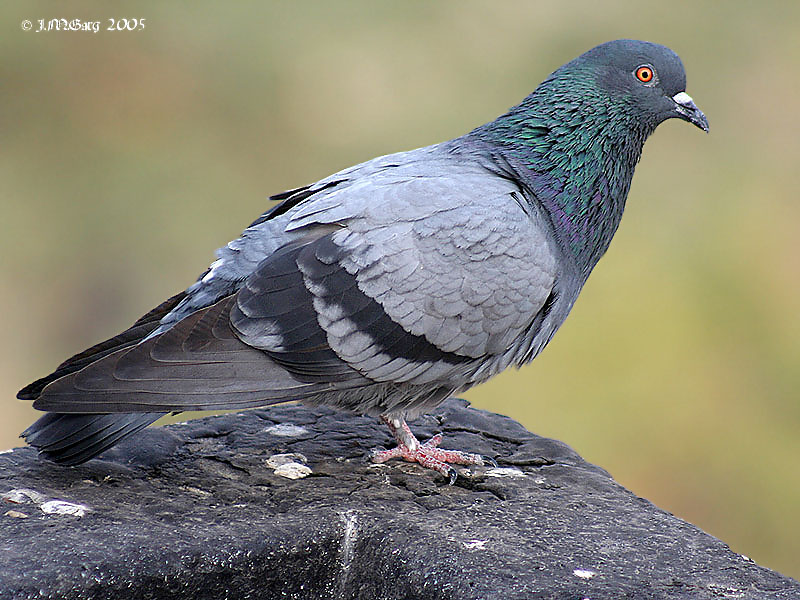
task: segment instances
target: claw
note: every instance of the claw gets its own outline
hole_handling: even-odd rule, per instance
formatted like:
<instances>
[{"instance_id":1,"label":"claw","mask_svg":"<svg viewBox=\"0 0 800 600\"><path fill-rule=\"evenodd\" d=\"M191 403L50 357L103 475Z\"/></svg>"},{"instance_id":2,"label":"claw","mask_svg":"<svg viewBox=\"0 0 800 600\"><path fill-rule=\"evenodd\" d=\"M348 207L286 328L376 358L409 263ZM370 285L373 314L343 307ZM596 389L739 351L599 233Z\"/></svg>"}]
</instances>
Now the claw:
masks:
<instances>
[{"instance_id":1,"label":"claw","mask_svg":"<svg viewBox=\"0 0 800 600\"><path fill-rule=\"evenodd\" d=\"M494 458L484 455L480 455L480 457L484 463L485 463L489 465L493 468L498 468L499 466L497 462Z\"/></svg>"},{"instance_id":2,"label":"claw","mask_svg":"<svg viewBox=\"0 0 800 600\"><path fill-rule=\"evenodd\" d=\"M448 484L449 486L453 486L457 480L458 474L455 468L451 467L449 467L449 479Z\"/></svg>"}]
</instances>

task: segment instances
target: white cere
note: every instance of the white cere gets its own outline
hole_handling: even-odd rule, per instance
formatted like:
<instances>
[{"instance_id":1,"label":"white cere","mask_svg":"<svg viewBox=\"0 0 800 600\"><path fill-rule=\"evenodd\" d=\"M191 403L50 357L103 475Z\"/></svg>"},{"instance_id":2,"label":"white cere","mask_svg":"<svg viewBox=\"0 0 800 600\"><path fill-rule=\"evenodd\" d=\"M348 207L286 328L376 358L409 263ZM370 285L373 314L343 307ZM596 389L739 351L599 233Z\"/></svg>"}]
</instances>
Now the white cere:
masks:
<instances>
[{"instance_id":1,"label":"white cere","mask_svg":"<svg viewBox=\"0 0 800 600\"><path fill-rule=\"evenodd\" d=\"M673 96L673 100L677 103L685 106L691 104L693 104L693 100L690 95L682 91Z\"/></svg>"}]
</instances>

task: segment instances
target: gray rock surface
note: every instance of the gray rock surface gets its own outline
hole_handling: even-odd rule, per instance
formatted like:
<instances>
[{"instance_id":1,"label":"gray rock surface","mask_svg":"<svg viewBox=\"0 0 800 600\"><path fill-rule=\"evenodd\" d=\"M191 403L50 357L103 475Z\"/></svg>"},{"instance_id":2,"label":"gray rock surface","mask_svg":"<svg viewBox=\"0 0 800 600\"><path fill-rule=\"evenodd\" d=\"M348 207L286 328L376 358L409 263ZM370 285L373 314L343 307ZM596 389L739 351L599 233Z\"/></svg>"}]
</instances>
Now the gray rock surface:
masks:
<instances>
[{"instance_id":1,"label":"gray rock surface","mask_svg":"<svg viewBox=\"0 0 800 600\"><path fill-rule=\"evenodd\" d=\"M496 456L501 469L478 468L462 471L456 486L447 486L441 476L408 463L371 465L363 459L369 448L392 443L379 421L325 409L284 406L192 421L163 428L153 428L81 467L60 467L37 459L33 450L26 447L0 456L0 494L6 494L0 521L0 598L182 598L513 599L722 599L800 599L800 584L731 551L724 543L632 494L560 442L535 436L511 419L468 407L463 401L453 400L411 425L421 439L442 431L446 446Z\"/></svg>"}]
</instances>

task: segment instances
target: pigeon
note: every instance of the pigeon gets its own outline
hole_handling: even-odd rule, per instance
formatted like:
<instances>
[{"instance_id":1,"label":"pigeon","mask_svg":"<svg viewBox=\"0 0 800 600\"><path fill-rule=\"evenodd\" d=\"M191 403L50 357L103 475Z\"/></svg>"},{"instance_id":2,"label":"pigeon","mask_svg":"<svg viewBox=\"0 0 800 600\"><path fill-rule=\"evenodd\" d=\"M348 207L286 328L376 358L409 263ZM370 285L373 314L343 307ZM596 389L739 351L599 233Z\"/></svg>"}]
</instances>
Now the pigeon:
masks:
<instances>
[{"instance_id":1,"label":"pigeon","mask_svg":"<svg viewBox=\"0 0 800 600\"><path fill-rule=\"evenodd\" d=\"M372 452L374 462L403 458L454 479L454 464L481 465L492 460L477 454L440 448L441 435L420 444L405 421L433 409L447 398L491 378L508 367L527 364L541 352L568 315L591 271L606 251L619 225L634 171L647 137L665 120L678 117L708 132L708 120L687 93L682 60L668 47L644 41L616 40L597 46L552 72L529 96L500 117L448 142L371 159L313 183L272 196L278 202L217 253L217 258L195 283L150 311L123 332L66 360L53 372L17 393L45 414L20 435L46 459L69 466L84 463L168 413L196 410L239 410L295 400L380 417L392 431L397 447Z\"/></svg>"}]
</instances>

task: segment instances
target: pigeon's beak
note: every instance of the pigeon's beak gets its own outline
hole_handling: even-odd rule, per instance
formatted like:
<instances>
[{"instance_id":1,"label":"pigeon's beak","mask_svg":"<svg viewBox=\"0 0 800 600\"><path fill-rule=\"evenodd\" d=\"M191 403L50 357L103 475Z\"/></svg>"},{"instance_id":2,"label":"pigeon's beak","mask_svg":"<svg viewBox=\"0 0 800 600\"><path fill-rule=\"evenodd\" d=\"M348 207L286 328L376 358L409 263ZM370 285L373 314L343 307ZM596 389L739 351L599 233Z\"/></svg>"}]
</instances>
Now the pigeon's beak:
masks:
<instances>
[{"instance_id":1,"label":"pigeon's beak","mask_svg":"<svg viewBox=\"0 0 800 600\"><path fill-rule=\"evenodd\" d=\"M676 109L678 117L691 123L708 133L709 130L709 124L707 119L703 112L696 106L692 98L686 92L682 91L671 97L676 104Z\"/></svg>"}]
</instances>

